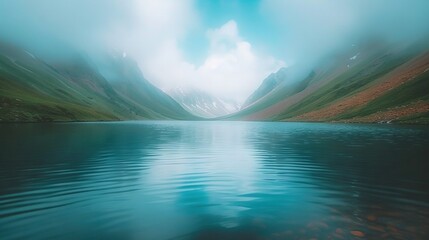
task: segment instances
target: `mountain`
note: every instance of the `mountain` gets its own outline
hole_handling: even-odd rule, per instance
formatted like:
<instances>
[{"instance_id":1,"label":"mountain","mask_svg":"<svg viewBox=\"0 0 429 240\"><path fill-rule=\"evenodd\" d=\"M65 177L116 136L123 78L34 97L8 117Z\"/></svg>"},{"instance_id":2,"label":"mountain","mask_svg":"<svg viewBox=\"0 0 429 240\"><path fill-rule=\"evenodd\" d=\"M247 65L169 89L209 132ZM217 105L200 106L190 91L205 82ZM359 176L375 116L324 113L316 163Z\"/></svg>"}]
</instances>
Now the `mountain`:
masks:
<instances>
[{"instance_id":1,"label":"mountain","mask_svg":"<svg viewBox=\"0 0 429 240\"><path fill-rule=\"evenodd\" d=\"M192 119L196 118L185 110L169 96L155 87L143 77L136 63L130 59L120 58L112 56L105 56L105 62L110 63L110 75L102 72L100 67L87 58L77 54L73 57L60 61L47 62L22 49L6 44L1 42L0 47L0 121L6 122L61 121L129 120L138 119Z\"/></svg>"},{"instance_id":2,"label":"mountain","mask_svg":"<svg viewBox=\"0 0 429 240\"><path fill-rule=\"evenodd\" d=\"M197 116L205 118L213 118L227 115L237 111L241 108L237 103L232 100L221 99L203 91L198 90L194 89L190 90L186 90L180 88L170 91L169 93L181 106L191 113Z\"/></svg>"},{"instance_id":3,"label":"mountain","mask_svg":"<svg viewBox=\"0 0 429 240\"><path fill-rule=\"evenodd\" d=\"M273 73L266 78L258 89L249 97L247 99L241 108L245 108L251 105L270 93L272 91L278 87L281 84L286 82L285 80L286 78L288 69L286 68L282 68L275 73Z\"/></svg>"},{"instance_id":4,"label":"mountain","mask_svg":"<svg viewBox=\"0 0 429 240\"><path fill-rule=\"evenodd\" d=\"M320 121L343 122L391 122L414 123L429 123L429 47L425 44L416 44L412 46L392 47L385 43L370 42L359 47L354 45L348 49L329 56L305 74L298 75L288 74L295 70L292 68L282 69L278 72L270 75L246 102L245 107L240 111L223 118L228 119L262 120L275 121Z\"/></svg>"}]
</instances>

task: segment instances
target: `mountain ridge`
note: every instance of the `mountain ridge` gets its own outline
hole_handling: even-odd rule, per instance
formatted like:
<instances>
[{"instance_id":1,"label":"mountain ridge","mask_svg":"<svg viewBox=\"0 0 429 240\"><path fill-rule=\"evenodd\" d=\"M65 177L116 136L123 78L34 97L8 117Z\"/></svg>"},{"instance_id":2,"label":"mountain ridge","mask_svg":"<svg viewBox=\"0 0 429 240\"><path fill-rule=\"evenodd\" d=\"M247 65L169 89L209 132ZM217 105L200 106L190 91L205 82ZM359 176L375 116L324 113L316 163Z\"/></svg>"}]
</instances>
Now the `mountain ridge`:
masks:
<instances>
[{"instance_id":1,"label":"mountain ridge","mask_svg":"<svg viewBox=\"0 0 429 240\"><path fill-rule=\"evenodd\" d=\"M316 66L307 71L294 67L282 68L262 81L260 87L251 94L240 109L236 104L231 104L202 92L179 93L175 91L166 94L145 79L137 63L126 55L114 54L105 54L97 62L79 54L63 61L47 62L27 51L0 42L0 122L90 121L140 120L144 119L207 120L293 121L328 122L363 122L429 123L429 53L429 47L425 45L400 48L395 48L379 43L355 46L327 57Z\"/></svg>"},{"instance_id":2,"label":"mountain ridge","mask_svg":"<svg viewBox=\"0 0 429 240\"><path fill-rule=\"evenodd\" d=\"M132 61L123 61L123 65L118 64L117 69L113 69L120 77L119 81L108 81L98 70L96 64L90 62L79 54L74 58L52 63L48 63L25 50L3 43L0 46L0 117L0 122L29 122L52 121L96 121L119 120L164 119L192 120L197 118L185 110L168 95L158 89L143 77L137 64Z\"/></svg>"},{"instance_id":3,"label":"mountain ridge","mask_svg":"<svg viewBox=\"0 0 429 240\"><path fill-rule=\"evenodd\" d=\"M313 69L307 77L297 80L292 78L292 82L302 83L298 88L290 84L278 85L263 96L259 96L259 100L236 113L222 119L230 120L287 121L334 122L366 122L429 123L429 92L424 90L429 88L429 47L425 45L418 45L395 49L379 43L361 47L360 49L352 48L337 57L330 57L325 62ZM255 92L265 87L264 82ZM335 64L323 64L330 61ZM403 99L398 102L394 99ZM284 83L289 79L283 79Z\"/></svg>"}]
</instances>

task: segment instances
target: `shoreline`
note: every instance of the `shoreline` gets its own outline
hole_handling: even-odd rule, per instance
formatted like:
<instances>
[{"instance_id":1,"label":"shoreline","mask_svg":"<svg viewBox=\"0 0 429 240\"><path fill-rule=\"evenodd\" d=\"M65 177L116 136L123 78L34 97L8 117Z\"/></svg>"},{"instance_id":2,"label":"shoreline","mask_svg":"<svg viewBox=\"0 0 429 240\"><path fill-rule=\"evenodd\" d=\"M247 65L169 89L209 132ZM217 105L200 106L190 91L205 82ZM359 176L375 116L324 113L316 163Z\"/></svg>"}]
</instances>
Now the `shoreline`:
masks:
<instances>
[{"instance_id":1,"label":"shoreline","mask_svg":"<svg viewBox=\"0 0 429 240\"><path fill-rule=\"evenodd\" d=\"M186 119L188 120L180 119L129 119L123 120L114 119L110 120L64 120L42 121L0 121L0 125L23 124L50 124L73 123L103 123L126 122L154 121L164 121L193 122L262 122L285 123L314 123L337 124L355 124L388 125L402 125L425 126L429 126L429 122L398 122L390 121L386 122L382 121L381 122L349 121L345 120L333 121L290 121L284 120L280 121L264 120L244 120L238 119L230 120L224 119L220 120L216 119Z\"/></svg>"}]
</instances>

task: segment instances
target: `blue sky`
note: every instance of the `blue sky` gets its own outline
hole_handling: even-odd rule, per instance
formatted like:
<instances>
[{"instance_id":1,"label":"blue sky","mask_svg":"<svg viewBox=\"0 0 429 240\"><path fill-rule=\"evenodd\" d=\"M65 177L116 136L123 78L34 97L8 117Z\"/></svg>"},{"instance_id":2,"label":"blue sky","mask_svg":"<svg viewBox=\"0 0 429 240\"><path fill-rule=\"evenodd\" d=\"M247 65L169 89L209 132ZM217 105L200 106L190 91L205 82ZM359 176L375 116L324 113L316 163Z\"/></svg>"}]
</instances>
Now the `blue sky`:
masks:
<instances>
[{"instance_id":1,"label":"blue sky","mask_svg":"<svg viewBox=\"0 0 429 240\"><path fill-rule=\"evenodd\" d=\"M76 49L89 56L94 56L101 51L115 51L137 61L144 75L147 79L166 92L176 88L198 89L223 98L231 98L242 103L262 82L266 76L282 67L303 66L309 69L316 65L324 55L367 39L376 38L391 44L400 43L407 44L429 35L429 1L425 0L127 0L0 0L0 40L7 41L23 46L35 54L59 58L65 57Z\"/></svg>"},{"instance_id":2,"label":"blue sky","mask_svg":"<svg viewBox=\"0 0 429 240\"><path fill-rule=\"evenodd\" d=\"M267 16L268 14L263 12L261 8L261 0L216 0L212 1L202 0L197 0L195 4L200 16L200 21L204 27L199 28L191 31L187 37L181 44L185 50L189 59L194 62L202 62L207 54L209 44L205 35L207 28L216 28L233 19L240 30L240 35L245 39L252 43L258 50L268 52L279 57L285 57L278 50L281 46L279 39L279 33L274 26L275 22Z\"/></svg>"}]
</instances>

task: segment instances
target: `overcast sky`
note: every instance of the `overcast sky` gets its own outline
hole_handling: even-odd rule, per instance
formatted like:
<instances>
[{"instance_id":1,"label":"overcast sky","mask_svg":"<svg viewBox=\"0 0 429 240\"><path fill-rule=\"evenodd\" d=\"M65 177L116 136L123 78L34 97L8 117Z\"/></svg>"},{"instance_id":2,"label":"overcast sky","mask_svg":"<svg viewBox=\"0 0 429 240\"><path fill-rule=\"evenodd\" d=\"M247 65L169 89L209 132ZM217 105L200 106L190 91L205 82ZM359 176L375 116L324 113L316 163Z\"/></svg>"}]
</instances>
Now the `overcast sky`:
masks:
<instances>
[{"instance_id":1,"label":"overcast sky","mask_svg":"<svg viewBox=\"0 0 429 240\"><path fill-rule=\"evenodd\" d=\"M66 48L60 43L65 43L83 51L90 53L95 50L112 49L134 59L138 62L145 77L157 86L166 91L172 88L199 88L221 97L232 98L241 102L256 89L266 76L282 67L308 61L314 60L340 46L350 45L364 37L377 36L391 42L410 42L422 37L429 32L429 1L423 0L164 0L0 0L0 38L23 45L30 49L60 57L67 54Z\"/></svg>"}]
</instances>

